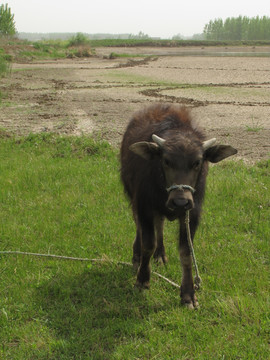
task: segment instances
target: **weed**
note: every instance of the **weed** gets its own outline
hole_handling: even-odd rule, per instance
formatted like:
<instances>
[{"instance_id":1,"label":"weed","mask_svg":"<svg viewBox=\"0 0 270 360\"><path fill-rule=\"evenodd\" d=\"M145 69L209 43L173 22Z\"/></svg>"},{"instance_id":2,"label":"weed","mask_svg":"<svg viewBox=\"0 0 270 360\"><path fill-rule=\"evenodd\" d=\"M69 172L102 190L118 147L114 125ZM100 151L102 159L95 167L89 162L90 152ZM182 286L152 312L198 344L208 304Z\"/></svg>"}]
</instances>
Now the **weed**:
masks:
<instances>
[{"instance_id":1,"label":"weed","mask_svg":"<svg viewBox=\"0 0 270 360\"><path fill-rule=\"evenodd\" d=\"M259 120L255 121L254 117L252 117L251 125L245 125L246 127L246 131L251 132L260 132L258 131L265 129L259 124Z\"/></svg>"}]
</instances>

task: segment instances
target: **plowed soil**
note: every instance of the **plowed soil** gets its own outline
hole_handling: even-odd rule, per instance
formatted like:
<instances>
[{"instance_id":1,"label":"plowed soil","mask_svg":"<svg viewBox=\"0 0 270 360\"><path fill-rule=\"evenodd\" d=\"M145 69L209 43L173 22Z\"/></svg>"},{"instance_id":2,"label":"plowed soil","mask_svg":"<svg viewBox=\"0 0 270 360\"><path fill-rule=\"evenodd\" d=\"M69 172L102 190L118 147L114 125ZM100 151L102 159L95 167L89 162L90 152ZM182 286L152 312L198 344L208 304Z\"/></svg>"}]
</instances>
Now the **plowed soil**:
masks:
<instances>
[{"instance_id":1,"label":"plowed soil","mask_svg":"<svg viewBox=\"0 0 270 360\"><path fill-rule=\"evenodd\" d=\"M206 132L208 137L217 137L218 142L234 145L239 151L237 157L250 163L269 158L270 146L270 57L233 57L195 56L178 56L171 50L166 54L157 54L157 49L153 49L154 57L117 58L113 59L103 58L111 52L126 53L126 49L99 49L96 57L84 59L70 59L51 61L39 61L21 64L15 63L11 75L1 81L0 87L3 97L0 107L0 127L19 134L27 134L31 132L54 132L73 135L90 134L107 140L115 146L119 146L125 127L133 112L148 104L161 101L179 103L190 107L194 118ZM141 54L146 50L136 48L129 52ZM147 49L147 54L151 55L151 49Z\"/></svg>"}]
</instances>

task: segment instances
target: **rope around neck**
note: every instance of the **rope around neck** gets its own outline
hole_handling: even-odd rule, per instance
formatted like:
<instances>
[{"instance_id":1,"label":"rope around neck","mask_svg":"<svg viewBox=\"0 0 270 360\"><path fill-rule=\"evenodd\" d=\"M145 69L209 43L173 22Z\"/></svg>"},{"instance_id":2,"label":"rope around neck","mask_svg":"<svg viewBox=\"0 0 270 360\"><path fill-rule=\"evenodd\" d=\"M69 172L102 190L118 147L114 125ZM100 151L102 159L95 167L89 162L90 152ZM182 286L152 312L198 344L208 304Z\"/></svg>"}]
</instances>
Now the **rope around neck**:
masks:
<instances>
[{"instance_id":1,"label":"rope around neck","mask_svg":"<svg viewBox=\"0 0 270 360\"><path fill-rule=\"evenodd\" d=\"M173 190L177 190L175 189L182 190L186 189L188 190L193 194L195 191L196 190L192 187L188 185L181 184L179 185L173 185L167 188L166 189L168 193L172 191Z\"/></svg>"}]
</instances>

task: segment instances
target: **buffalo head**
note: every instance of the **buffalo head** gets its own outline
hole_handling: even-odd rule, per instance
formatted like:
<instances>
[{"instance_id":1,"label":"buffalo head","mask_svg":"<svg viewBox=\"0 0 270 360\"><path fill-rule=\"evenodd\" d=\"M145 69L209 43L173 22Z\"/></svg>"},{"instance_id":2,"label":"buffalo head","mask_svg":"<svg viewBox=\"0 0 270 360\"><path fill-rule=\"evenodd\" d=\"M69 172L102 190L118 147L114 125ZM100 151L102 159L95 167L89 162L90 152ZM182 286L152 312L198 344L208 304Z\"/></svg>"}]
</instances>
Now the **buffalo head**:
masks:
<instances>
[{"instance_id":1,"label":"buffalo head","mask_svg":"<svg viewBox=\"0 0 270 360\"><path fill-rule=\"evenodd\" d=\"M202 142L198 139L191 139L179 133L172 134L164 139L154 134L152 136L153 142L142 141L132 144L129 149L146 160L151 161L155 159L159 159L165 179L165 187L168 193L168 198L166 203L166 207L170 214L172 220L184 212L193 208L194 204L193 194L196 190L197 181L203 169L206 162L216 163L238 152L237 150L228 145L214 145L216 141L215 138Z\"/></svg>"}]
</instances>

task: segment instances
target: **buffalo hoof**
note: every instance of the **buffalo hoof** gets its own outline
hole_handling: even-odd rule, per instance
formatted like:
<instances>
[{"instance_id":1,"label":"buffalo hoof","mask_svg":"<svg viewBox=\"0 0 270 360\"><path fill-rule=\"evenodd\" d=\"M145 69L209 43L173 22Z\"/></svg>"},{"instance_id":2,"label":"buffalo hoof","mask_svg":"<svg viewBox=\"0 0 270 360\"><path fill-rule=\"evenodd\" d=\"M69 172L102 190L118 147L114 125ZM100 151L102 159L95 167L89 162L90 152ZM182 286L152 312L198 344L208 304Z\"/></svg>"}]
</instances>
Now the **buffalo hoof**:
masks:
<instances>
[{"instance_id":1,"label":"buffalo hoof","mask_svg":"<svg viewBox=\"0 0 270 360\"><path fill-rule=\"evenodd\" d=\"M140 262L134 261L132 261L133 265L134 272L137 273L138 270L140 265Z\"/></svg>"},{"instance_id":2,"label":"buffalo hoof","mask_svg":"<svg viewBox=\"0 0 270 360\"><path fill-rule=\"evenodd\" d=\"M166 255L161 255L155 256L154 254L154 257L156 264L161 265L165 265L168 261L168 259Z\"/></svg>"},{"instance_id":3,"label":"buffalo hoof","mask_svg":"<svg viewBox=\"0 0 270 360\"><path fill-rule=\"evenodd\" d=\"M134 253L132 259L133 268L135 272L137 272L139 268L140 264L140 256L136 253Z\"/></svg>"},{"instance_id":4,"label":"buffalo hoof","mask_svg":"<svg viewBox=\"0 0 270 360\"><path fill-rule=\"evenodd\" d=\"M198 309L199 305L198 301L195 295L194 296L188 295L190 294L186 294L182 296L181 300L181 304L185 306L187 308L192 310L194 309Z\"/></svg>"},{"instance_id":5,"label":"buffalo hoof","mask_svg":"<svg viewBox=\"0 0 270 360\"><path fill-rule=\"evenodd\" d=\"M150 288L150 282L148 281L141 283L141 282L137 280L134 287L140 290L146 290L144 289L149 290Z\"/></svg>"}]
</instances>

